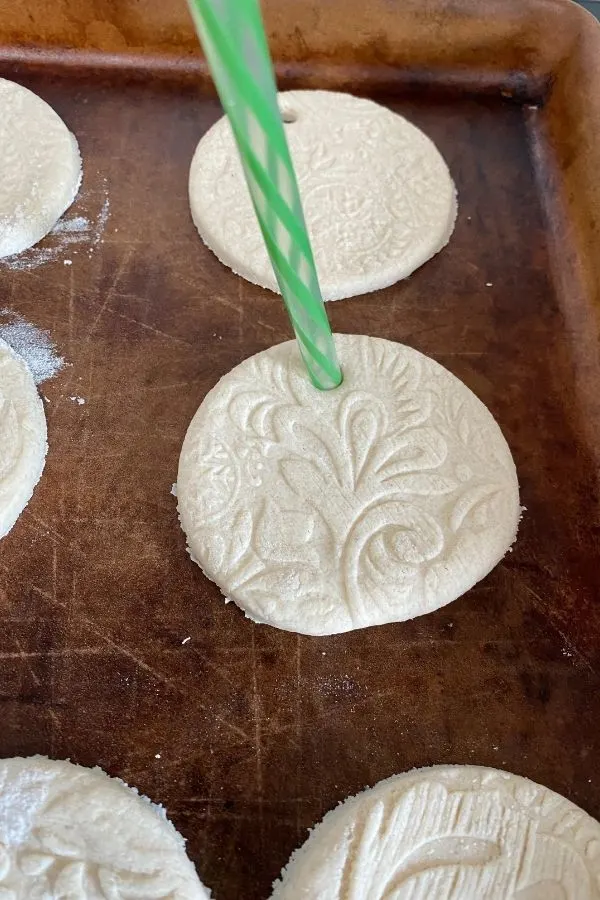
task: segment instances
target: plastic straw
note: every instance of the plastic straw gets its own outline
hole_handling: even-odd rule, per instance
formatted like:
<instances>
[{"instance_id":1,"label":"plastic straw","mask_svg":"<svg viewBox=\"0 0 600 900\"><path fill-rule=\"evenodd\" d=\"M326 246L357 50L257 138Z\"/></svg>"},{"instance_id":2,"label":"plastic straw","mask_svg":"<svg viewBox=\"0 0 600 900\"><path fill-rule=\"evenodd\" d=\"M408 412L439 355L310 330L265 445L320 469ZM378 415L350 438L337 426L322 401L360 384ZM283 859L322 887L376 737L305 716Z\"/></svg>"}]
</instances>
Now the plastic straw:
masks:
<instances>
[{"instance_id":1,"label":"plastic straw","mask_svg":"<svg viewBox=\"0 0 600 900\"><path fill-rule=\"evenodd\" d=\"M228 116L240 155L249 190L266 246L299 347L313 384L321 390L331 389L341 384L342 376L329 323L322 298L294 171L278 105L274 75L259 7L257 0L187 0L223 106Z\"/></svg>"}]
</instances>

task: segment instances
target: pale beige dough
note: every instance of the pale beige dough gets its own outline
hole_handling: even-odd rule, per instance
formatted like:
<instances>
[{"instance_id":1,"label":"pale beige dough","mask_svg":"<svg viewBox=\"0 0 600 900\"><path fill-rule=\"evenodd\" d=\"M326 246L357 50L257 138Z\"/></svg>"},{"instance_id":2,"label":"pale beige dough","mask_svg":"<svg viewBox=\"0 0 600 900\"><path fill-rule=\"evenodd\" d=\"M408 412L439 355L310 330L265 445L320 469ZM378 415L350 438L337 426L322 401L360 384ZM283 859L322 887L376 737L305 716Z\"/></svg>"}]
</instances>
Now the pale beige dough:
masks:
<instances>
[{"instance_id":1,"label":"pale beige dough","mask_svg":"<svg viewBox=\"0 0 600 900\"><path fill-rule=\"evenodd\" d=\"M548 789L521 777L492 769L469 766L439 766L413 771L382 782L331 811L313 831L307 842L293 855L275 888L271 900L488 900L598 900L600 896L600 824L569 801Z\"/></svg>"},{"instance_id":2,"label":"pale beige dough","mask_svg":"<svg viewBox=\"0 0 600 900\"><path fill-rule=\"evenodd\" d=\"M284 118L294 118L285 126L324 299L335 300L380 289L406 277L445 246L453 230L457 212L456 190L446 163L432 141L409 121L376 103L347 94L322 91L296 91L279 94ZM279 291L251 202L228 119L222 117L200 140L190 168L189 197L192 217L204 242L222 262L251 282ZM281 247L287 246L285 233L278 238Z\"/></svg>"},{"instance_id":3,"label":"pale beige dough","mask_svg":"<svg viewBox=\"0 0 600 900\"><path fill-rule=\"evenodd\" d=\"M31 373L25 361L0 338L0 539L7 534L30 499L43 471L47 449L47 433L44 409Z\"/></svg>"},{"instance_id":4,"label":"pale beige dough","mask_svg":"<svg viewBox=\"0 0 600 900\"><path fill-rule=\"evenodd\" d=\"M209 892L200 882L193 865L186 855L184 841L166 817L164 811L119 780L108 777L101 769L87 769L70 763L36 756L0 760L0 900L134 900L209 900Z\"/></svg>"},{"instance_id":5,"label":"pale beige dough","mask_svg":"<svg viewBox=\"0 0 600 900\"><path fill-rule=\"evenodd\" d=\"M37 95L18 84L4 79L0 79L0 258L16 254L35 244L52 229L60 217L72 203L77 193L82 175L81 161L77 141L54 110Z\"/></svg>"},{"instance_id":6,"label":"pale beige dough","mask_svg":"<svg viewBox=\"0 0 600 900\"><path fill-rule=\"evenodd\" d=\"M301 633L323 635L413 618L452 602L490 572L514 542L520 515L518 481L509 447L490 412L462 382L433 360L404 345L377 338L337 334L335 341L344 377L341 387L324 393L310 384L295 342L277 345L242 362L222 379L202 402L188 429L181 452L177 484L179 512L192 557L212 580L254 620Z\"/></svg>"}]
</instances>

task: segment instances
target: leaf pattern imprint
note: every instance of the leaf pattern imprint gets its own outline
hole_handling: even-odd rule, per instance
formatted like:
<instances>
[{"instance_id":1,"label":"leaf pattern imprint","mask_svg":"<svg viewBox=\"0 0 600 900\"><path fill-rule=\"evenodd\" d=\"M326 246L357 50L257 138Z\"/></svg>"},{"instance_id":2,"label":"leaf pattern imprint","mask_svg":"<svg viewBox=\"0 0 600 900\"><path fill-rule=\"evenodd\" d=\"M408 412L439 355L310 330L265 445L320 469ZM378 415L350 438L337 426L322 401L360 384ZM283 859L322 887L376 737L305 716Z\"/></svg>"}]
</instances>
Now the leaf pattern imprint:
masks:
<instances>
[{"instance_id":1,"label":"leaf pattern imprint","mask_svg":"<svg viewBox=\"0 0 600 900\"><path fill-rule=\"evenodd\" d=\"M456 836L447 836L426 841L404 858L399 871L387 885L381 897L385 898L392 897L402 885L412 878L433 870L457 866L467 866L482 867L498 859L500 855L500 846L495 842L478 838L468 838Z\"/></svg>"},{"instance_id":2,"label":"leaf pattern imprint","mask_svg":"<svg viewBox=\"0 0 600 900\"><path fill-rule=\"evenodd\" d=\"M502 856L498 841L490 837L452 833L457 799L440 784L432 783L410 789L393 803L380 799L373 803L369 812L354 832L351 843L347 850L338 896L344 900L393 900L400 895L407 898L412 895L401 890L412 880L461 865L480 869L496 862ZM431 837L431 828L444 830L444 823L449 833ZM429 818L432 808L436 810L433 820Z\"/></svg>"},{"instance_id":3,"label":"leaf pattern imprint","mask_svg":"<svg viewBox=\"0 0 600 900\"><path fill-rule=\"evenodd\" d=\"M451 514L450 523L452 531L457 532L469 519L474 526L483 527L492 520L491 510L494 499L498 497L501 492L501 488L493 484L480 484L463 492L456 502Z\"/></svg>"},{"instance_id":4,"label":"leaf pattern imprint","mask_svg":"<svg viewBox=\"0 0 600 900\"><path fill-rule=\"evenodd\" d=\"M268 621L265 604L276 619L279 607L268 591L283 590L287 628L300 622L303 608L314 618L300 627L318 634L320 611L327 608L334 627L338 608L341 627L357 627L369 623L368 609L376 622L393 621L435 608L441 596L450 598L453 574L458 588L466 581L460 562L483 557L496 561L507 549L502 523L517 513L518 489L510 455L491 416L477 406L478 401L444 369L407 347L362 336L337 335L336 339L346 377L338 390L317 395L300 370L301 361L294 344L279 345L241 364L228 375L198 418L202 428L191 426L182 453L192 455L211 433L231 447L232 460L222 472L216 464L209 475L194 479L190 469L185 493L202 492L192 511L219 509L219 525L215 516L203 523L201 514L183 528L198 559L223 557L220 567L205 566L228 596L257 618ZM238 529L240 509L249 511L250 547L240 563L218 550L222 530ZM458 435L458 419L481 416L488 445L498 444L504 468L490 450L484 459ZM234 494L223 482L225 471L235 472L238 486Z\"/></svg>"},{"instance_id":5,"label":"leaf pattern imprint","mask_svg":"<svg viewBox=\"0 0 600 900\"><path fill-rule=\"evenodd\" d=\"M384 404L379 400L363 393L354 392L345 399L340 409L339 420L339 426L342 438L347 448L347 457L350 467L350 484L352 488L356 487L378 441L385 433L387 429L388 419Z\"/></svg>"}]
</instances>

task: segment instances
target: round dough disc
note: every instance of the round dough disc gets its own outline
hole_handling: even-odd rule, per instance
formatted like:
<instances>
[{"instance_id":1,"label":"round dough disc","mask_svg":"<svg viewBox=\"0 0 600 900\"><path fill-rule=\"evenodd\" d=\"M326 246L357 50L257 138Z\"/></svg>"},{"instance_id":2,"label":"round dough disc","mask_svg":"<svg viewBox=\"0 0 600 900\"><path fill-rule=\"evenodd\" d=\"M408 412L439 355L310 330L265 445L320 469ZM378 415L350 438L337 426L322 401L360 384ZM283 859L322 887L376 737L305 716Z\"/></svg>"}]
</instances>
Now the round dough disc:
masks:
<instances>
[{"instance_id":1,"label":"round dough disc","mask_svg":"<svg viewBox=\"0 0 600 900\"><path fill-rule=\"evenodd\" d=\"M77 141L51 107L35 94L20 85L0 78L0 151L1 167L0 194L0 258L15 254L35 244L51 230L64 212L72 203L77 193L81 179L81 162Z\"/></svg>"},{"instance_id":2,"label":"round dough disc","mask_svg":"<svg viewBox=\"0 0 600 900\"><path fill-rule=\"evenodd\" d=\"M393 777L349 800L326 815L302 848L293 855L273 893L271 900L343 900L391 897L405 900L554 900L598 900L600 896L600 824L568 800L528 779L493 769L469 766L438 766Z\"/></svg>"},{"instance_id":3,"label":"round dough disc","mask_svg":"<svg viewBox=\"0 0 600 900\"><path fill-rule=\"evenodd\" d=\"M310 384L294 341L280 344L244 361L224 377L206 397L189 426L180 457L177 488L180 517L192 556L212 580L254 620L297 632L319 635L412 618L450 603L494 568L515 539L520 512L517 476L510 451L492 415L468 388L439 364L404 345L365 336L335 335L344 381L338 389L321 393Z\"/></svg>"},{"instance_id":4,"label":"round dough disc","mask_svg":"<svg viewBox=\"0 0 600 900\"><path fill-rule=\"evenodd\" d=\"M36 757L0 760L0 898L8 900L45 900L49 898L150 898L176 900L207 900L209 893L202 885L185 851L185 843L163 811L119 780L111 778L98 768L88 769L65 762Z\"/></svg>"},{"instance_id":5,"label":"round dough disc","mask_svg":"<svg viewBox=\"0 0 600 900\"><path fill-rule=\"evenodd\" d=\"M295 91L279 94L284 119L294 118L285 127L296 173L324 300L335 300L384 288L407 276L445 246L453 230L457 212L456 191L445 162L432 141L406 119L373 102L346 94L321 91ZM249 196L229 122L223 117L200 140L190 167L189 194L192 217L203 240L223 263L251 282L278 292L278 287Z\"/></svg>"},{"instance_id":6,"label":"round dough disc","mask_svg":"<svg viewBox=\"0 0 600 900\"><path fill-rule=\"evenodd\" d=\"M43 471L47 449L47 433L44 409L28 365L0 338L0 538L8 533L29 501Z\"/></svg>"}]
</instances>

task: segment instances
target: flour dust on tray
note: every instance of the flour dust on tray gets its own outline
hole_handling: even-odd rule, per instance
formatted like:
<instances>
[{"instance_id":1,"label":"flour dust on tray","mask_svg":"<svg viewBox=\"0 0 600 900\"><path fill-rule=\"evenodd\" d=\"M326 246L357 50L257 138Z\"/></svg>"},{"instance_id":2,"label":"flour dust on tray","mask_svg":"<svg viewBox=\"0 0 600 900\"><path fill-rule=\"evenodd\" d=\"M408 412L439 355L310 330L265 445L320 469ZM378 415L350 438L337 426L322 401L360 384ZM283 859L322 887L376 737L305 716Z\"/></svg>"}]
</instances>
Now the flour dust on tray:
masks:
<instances>
[{"instance_id":1,"label":"flour dust on tray","mask_svg":"<svg viewBox=\"0 0 600 900\"><path fill-rule=\"evenodd\" d=\"M11 271L25 271L34 269L61 259L64 266L72 266L85 256L91 258L100 243L104 243L104 236L110 213L110 202L106 178L99 177L99 173L89 173L86 183L78 198L76 215L63 216L48 234L43 242L15 256L0 259L0 269L5 268Z\"/></svg>"},{"instance_id":2,"label":"flour dust on tray","mask_svg":"<svg viewBox=\"0 0 600 900\"><path fill-rule=\"evenodd\" d=\"M453 230L457 212L456 191L446 163L431 140L408 120L373 102L346 94L321 91L293 91L278 95L324 299L335 300L380 289L405 278L445 246ZM222 118L200 140L192 162L189 180L189 196L192 218L204 242L224 264L250 281L277 292L278 287L251 202L228 119ZM280 247L290 240L282 219ZM263 134L256 122L256 144Z\"/></svg>"},{"instance_id":3,"label":"flour dust on tray","mask_svg":"<svg viewBox=\"0 0 600 900\"><path fill-rule=\"evenodd\" d=\"M302 847L294 853L279 882L275 884L271 900L380 900L385 897L412 900L567 900L597 900L600 896L600 824L565 798L525 778L492 769L470 766L438 766L393 777L350 799L327 814Z\"/></svg>"},{"instance_id":4,"label":"flour dust on tray","mask_svg":"<svg viewBox=\"0 0 600 900\"><path fill-rule=\"evenodd\" d=\"M25 362L30 370L34 380L37 385L55 376L65 365L64 359L58 355L56 348L49 334L26 320L18 314L9 309L0 309L0 339L4 340Z\"/></svg>"},{"instance_id":5,"label":"flour dust on tray","mask_svg":"<svg viewBox=\"0 0 600 900\"><path fill-rule=\"evenodd\" d=\"M323 635L413 618L452 602L490 572L514 542L520 515L518 481L510 450L492 415L470 390L442 366L407 346L367 336L335 335L335 341L344 377L341 387L324 393L312 387L294 341L277 345L240 363L207 395L190 424L181 452L177 484L179 514L192 557L213 581L254 620L301 633Z\"/></svg>"},{"instance_id":6,"label":"flour dust on tray","mask_svg":"<svg viewBox=\"0 0 600 900\"><path fill-rule=\"evenodd\" d=\"M186 855L184 841L166 817L164 811L118 779L108 777L100 768L90 769L36 755L35 757L0 760L0 897L12 900L43 900L49 898L79 898L86 900L101 898L140 898L158 900L207 900L210 895L200 882L193 865Z\"/></svg>"},{"instance_id":7,"label":"flour dust on tray","mask_svg":"<svg viewBox=\"0 0 600 900\"><path fill-rule=\"evenodd\" d=\"M35 244L50 231L75 198L81 179L81 161L77 141L51 107L31 91L11 81L0 79L0 152L2 175L0 186L0 258L16 254Z\"/></svg>"},{"instance_id":8,"label":"flour dust on tray","mask_svg":"<svg viewBox=\"0 0 600 900\"><path fill-rule=\"evenodd\" d=\"M0 338L0 538L4 537L11 529L30 499L43 471L47 449L47 433L44 409L31 372L24 360L4 341Z\"/></svg>"}]
</instances>

